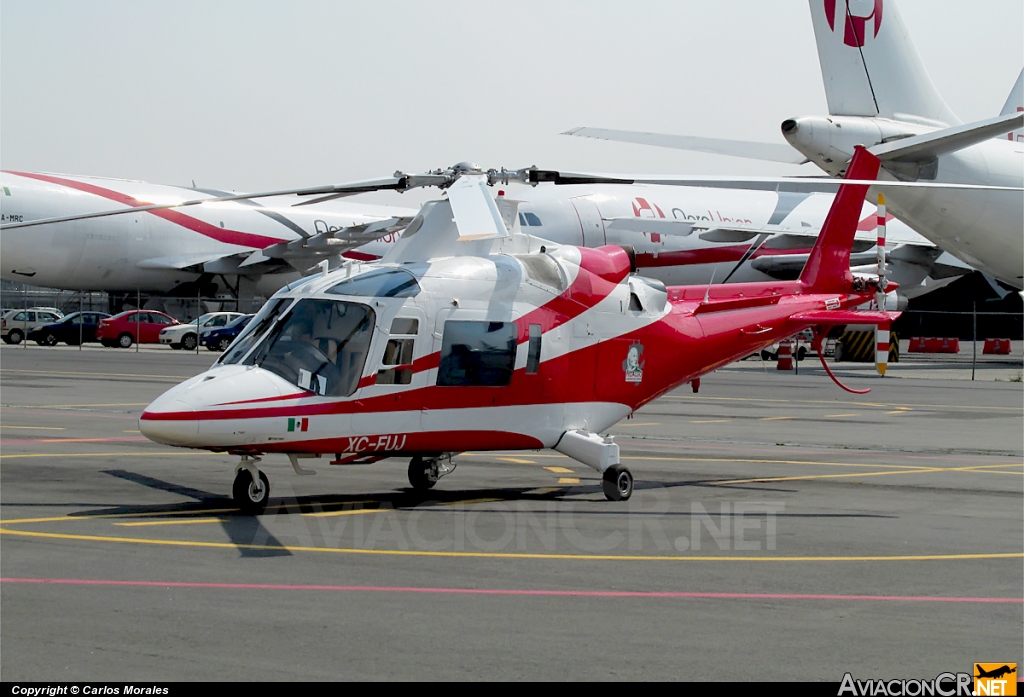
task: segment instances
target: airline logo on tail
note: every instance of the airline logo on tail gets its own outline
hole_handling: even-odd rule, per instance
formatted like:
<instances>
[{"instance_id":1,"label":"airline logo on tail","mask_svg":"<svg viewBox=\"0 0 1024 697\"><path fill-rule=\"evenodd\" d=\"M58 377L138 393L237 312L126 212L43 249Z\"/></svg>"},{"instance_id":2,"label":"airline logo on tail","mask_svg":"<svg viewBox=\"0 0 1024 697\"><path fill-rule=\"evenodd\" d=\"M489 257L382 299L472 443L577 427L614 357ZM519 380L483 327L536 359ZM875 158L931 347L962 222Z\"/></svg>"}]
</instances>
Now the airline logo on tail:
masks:
<instances>
[{"instance_id":1,"label":"airline logo on tail","mask_svg":"<svg viewBox=\"0 0 1024 697\"><path fill-rule=\"evenodd\" d=\"M874 37L878 35L882 20L883 0L859 0L842 0L846 16L844 36L844 43L849 46L858 48L865 46L866 36L866 27L868 20L873 20ZM836 30L836 18L837 0L824 0L824 9L828 23L833 32ZM870 14L860 16L857 12L866 10L868 6L872 6Z\"/></svg>"}]
</instances>

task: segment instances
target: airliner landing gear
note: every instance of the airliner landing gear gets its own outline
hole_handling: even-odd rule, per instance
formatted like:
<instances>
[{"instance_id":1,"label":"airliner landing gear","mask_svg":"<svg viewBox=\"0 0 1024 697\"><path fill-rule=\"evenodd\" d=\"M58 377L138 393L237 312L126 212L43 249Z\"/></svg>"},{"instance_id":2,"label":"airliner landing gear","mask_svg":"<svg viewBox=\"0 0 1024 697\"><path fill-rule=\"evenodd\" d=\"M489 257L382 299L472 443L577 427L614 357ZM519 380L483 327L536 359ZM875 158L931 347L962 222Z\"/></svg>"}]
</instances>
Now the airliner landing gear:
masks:
<instances>
[{"instance_id":1,"label":"airliner landing gear","mask_svg":"<svg viewBox=\"0 0 1024 697\"><path fill-rule=\"evenodd\" d=\"M621 465L613 465L604 471L602 485L606 498L612 501L628 500L633 493L634 483L633 477L630 471L625 467Z\"/></svg>"},{"instance_id":2,"label":"airliner landing gear","mask_svg":"<svg viewBox=\"0 0 1024 697\"><path fill-rule=\"evenodd\" d=\"M439 458L425 458L417 456L411 459L408 470L409 481L415 491L425 491L433 487L440 478L454 471L456 465L451 462L450 456Z\"/></svg>"},{"instance_id":3,"label":"airliner landing gear","mask_svg":"<svg viewBox=\"0 0 1024 697\"><path fill-rule=\"evenodd\" d=\"M236 469L237 473L233 484L232 491L234 502L243 513L252 515L260 513L264 510L269 498L269 481L265 474L255 466L261 459L248 456L243 456Z\"/></svg>"}]
</instances>

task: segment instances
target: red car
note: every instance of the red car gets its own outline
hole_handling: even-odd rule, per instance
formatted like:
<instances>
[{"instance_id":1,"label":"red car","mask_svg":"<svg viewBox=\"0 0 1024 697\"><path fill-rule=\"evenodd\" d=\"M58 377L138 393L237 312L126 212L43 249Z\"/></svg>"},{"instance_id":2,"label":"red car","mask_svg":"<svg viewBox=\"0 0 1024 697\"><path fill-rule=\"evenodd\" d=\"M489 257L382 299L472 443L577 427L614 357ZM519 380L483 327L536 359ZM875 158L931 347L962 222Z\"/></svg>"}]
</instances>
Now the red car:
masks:
<instances>
[{"instance_id":1,"label":"red car","mask_svg":"<svg viewBox=\"0 0 1024 697\"><path fill-rule=\"evenodd\" d=\"M145 343L158 343L160 331L169 325L180 324L177 320L166 314L157 311L137 310L130 310L101 320L96 330L96 337L104 346L113 347L130 348L134 342Z\"/></svg>"}]
</instances>

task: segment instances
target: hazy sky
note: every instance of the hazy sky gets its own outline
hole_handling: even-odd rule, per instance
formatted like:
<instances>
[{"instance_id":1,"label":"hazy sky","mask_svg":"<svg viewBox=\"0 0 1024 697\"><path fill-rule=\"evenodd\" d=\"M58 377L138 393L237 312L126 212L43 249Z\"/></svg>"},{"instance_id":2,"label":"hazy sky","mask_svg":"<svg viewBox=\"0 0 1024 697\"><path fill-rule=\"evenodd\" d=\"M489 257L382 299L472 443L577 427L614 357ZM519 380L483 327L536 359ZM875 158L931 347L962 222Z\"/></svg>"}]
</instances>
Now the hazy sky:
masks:
<instances>
[{"instance_id":1,"label":"hazy sky","mask_svg":"<svg viewBox=\"0 0 1024 697\"><path fill-rule=\"evenodd\" d=\"M1 0L0 7L0 167L97 175L252 191L384 176L397 169L420 171L469 159L488 167L544 167L599 171L760 174L801 172L795 167L559 136L559 132L582 125L780 142L779 123L789 116L827 113L807 0L598 1L435 2L104 1ZM1024 4L1018 0L899 0L900 10L932 79L952 109L966 122L998 114L1024 61ZM372 200L410 204L419 199L379 193Z\"/></svg>"}]
</instances>

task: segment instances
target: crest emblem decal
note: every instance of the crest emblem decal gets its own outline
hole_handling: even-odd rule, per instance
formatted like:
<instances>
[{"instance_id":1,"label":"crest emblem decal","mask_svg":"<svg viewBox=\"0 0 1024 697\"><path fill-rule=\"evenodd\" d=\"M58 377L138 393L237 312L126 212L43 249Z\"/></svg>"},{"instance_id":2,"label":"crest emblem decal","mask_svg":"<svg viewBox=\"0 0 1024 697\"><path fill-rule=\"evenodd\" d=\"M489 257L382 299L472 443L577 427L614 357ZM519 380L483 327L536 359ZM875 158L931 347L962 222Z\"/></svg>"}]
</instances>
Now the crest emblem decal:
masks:
<instances>
[{"instance_id":1,"label":"crest emblem decal","mask_svg":"<svg viewBox=\"0 0 1024 697\"><path fill-rule=\"evenodd\" d=\"M644 350L643 344L639 342L635 342L629 347L626 358L622 365L625 376L625 381L638 384L642 381L645 362L639 360Z\"/></svg>"}]
</instances>

